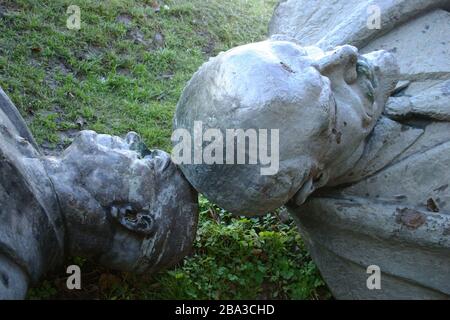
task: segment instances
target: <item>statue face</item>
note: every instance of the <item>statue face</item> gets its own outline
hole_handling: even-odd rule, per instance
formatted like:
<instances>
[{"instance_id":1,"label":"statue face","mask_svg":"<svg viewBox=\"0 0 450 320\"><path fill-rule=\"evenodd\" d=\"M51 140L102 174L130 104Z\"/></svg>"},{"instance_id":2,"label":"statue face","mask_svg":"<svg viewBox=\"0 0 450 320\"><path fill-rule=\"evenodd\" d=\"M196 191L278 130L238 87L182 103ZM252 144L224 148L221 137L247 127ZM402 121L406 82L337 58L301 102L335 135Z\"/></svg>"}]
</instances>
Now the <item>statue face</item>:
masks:
<instances>
[{"instance_id":1,"label":"statue face","mask_svg":"<svg viewBox=\"0 0 450 320\"><path fill-rule=\"evenodd\" d=\"M301 47L290 41L264 41L235 48L207 62L194 76L186 88L179 102L175 119L175 127L192 131L193 121L202 121L205 127L225 129L279 129L279 147L280 170L272 176L260 176L259 165L182 165L183 172L194 187L219 205L235 213L246 214L264 213L284 204L297 194L300 203L315 189L326 184L353 165L350 160L363 145L366 137L371 131L382 111L389 92L393 89L397 67L392 55L381 51L361 56L353 46L343 46L327 53L315 47Z\"/></svg>"},{"instance_id":2,"label":"statue face","mask_svg":"<svg viewBox=\"0 0 450 320\"><path fill-rule=\"evenodd\" d=\"M195 236L197 219L197 194L187 182L165 152L156 150L149 151L136 133L130 133L123 139L113 136L97 134L92 131L82 131L72 145L66 150L61 159L63 171L59 178L71 180L71 190L59 192L73 198L63 199L63 210L69 223L69 233L82 235L73 238L91 239L92 251L103 264L117 269L144 272L155 270L177 262L189 252ZM58 180L57 185L65 184ZM57 180L58 176L53 176L53 180ZM65 187L58 186L59 191Z\"/></svg>"},{"instance_id":3,"label":"statue face","mask_svg":"<svg viewBox=\"0 0 450 320\"><path fill-rule=\"evenodd\" d=\"M386 101L390 93L394 89L397 78L398 68L392 54L382 51L375 52L365 55L359 55L355 47L347 45L338 47L331 51L325 52L313 47L305 48L306 54L305 58L311 61L311 66L316 69L323 82L323 92L326 92L325 99L321 104L329 106L327 111L332 123L328 125L327 132L335 139L327 142L322 140L323 145L329 147L328 155L318 162L331 167L338 174L343 172L336 167L339 163L351 157L371 131L382 112ZM337 174L331 173L330 179Z\"/></svg>"}]
</instances>

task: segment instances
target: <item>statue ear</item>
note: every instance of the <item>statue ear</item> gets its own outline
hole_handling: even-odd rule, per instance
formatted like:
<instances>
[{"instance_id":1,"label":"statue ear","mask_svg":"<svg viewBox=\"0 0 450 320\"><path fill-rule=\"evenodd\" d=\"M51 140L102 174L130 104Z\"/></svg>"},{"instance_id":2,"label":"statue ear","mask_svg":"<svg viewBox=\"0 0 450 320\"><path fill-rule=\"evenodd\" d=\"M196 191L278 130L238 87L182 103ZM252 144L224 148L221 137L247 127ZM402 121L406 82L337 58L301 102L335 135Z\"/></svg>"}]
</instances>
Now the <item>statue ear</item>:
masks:
<instances>
[{"instance_id":1,"label":"statue ear","mask_svg":"<svg viewBox=\"0 0 450 320\"><path fill-rule=\"evenodd\" d=\"M154 233L155 225L154 219L148 210L135 210L132 206L128 204L128 205L117 206L115 205L111 207L111 216L117 220L122 226L131 231L141 234L146 235L150 235Z\"/></svg>"}]
</instances>

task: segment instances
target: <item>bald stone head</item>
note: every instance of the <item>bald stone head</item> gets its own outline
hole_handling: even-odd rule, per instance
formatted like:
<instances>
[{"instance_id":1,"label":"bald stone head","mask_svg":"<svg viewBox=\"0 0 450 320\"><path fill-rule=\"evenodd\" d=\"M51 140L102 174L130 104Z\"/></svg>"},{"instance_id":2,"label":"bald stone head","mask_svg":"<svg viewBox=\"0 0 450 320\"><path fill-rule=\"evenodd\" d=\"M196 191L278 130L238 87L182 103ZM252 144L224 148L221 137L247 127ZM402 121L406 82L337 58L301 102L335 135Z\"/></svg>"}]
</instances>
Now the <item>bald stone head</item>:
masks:
<instances>
[{"instance_id":1,"label":"bald stone head","mask_svg":"<svg viewBox=\"0 0 450 320\"><path fill-rule=\"evenodd\" d=\"M234 48L211 59L196 72L186 87L178 104L174 122L174 159L182 159L181 168L189 182L200 192L220 206L236 214L262 214L277 208L292 199L301 204L316 189L328 184L351 168L364 146L364 141L373 128L382 111L388 95L395 85L398 68L392 55L383 50L360 56L354 46L342 46L326 53L315 47L302 47L290 41L269 40ZM239 144L238 137L232 142L228 129L240 129L249 133ZM182 133L189 133L191 149L180 152L179 144L189 136ZM264 173L261 169L270 167L265 156L269 155L277 165ZM236 161L240 151L246 155L244 163ZM230 147L235 147L234 162L230 152ZM197 150L203 150L201 162ZM211 148L215 162L211 163ZM200 126L204 136L198 134ZM222 138L223 144L214 142ZM255 149L258 158L254 162Z\"/></svg>"}]
</instances>

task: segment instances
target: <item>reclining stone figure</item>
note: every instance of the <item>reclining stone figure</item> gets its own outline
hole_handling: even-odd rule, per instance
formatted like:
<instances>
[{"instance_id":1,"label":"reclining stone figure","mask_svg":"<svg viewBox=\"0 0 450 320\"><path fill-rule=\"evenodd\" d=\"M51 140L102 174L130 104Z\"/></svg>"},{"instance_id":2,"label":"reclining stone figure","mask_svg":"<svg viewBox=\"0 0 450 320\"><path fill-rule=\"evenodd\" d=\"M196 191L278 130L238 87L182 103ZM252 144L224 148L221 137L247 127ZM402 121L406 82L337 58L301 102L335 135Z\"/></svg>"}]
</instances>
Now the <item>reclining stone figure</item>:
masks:
<instances>
[{"instance_id":1,"label":"reclining stone figure","mask_svg":"<svg viewBox=\"0 0 450 320\"><path fill-rule=\"evenodd\" d=\"M57 157L46 157L42 155L19 113L4 92L0 88L0 299L20 299L25 296L28 286L64 262L64 258L70 255L89 257L110 268L141 273L153 272L177 262L188 253L195 237L197 218L197 194L185 179L167 154L162 151L147 149L136 133L129 133L125 139L96 133L92 131L82 131L70 147Z\"/></svg>"},{"instance_id":2,"label":"reclining stone figure","mask_svg":"<svg viewBox=\"0 0 450 320\"><path fill-rule=\"evenodd\" d=\"M279 172L270 176L260 175L260 165L243 164L182 164L181 168L192 185L212 201L237 214L251 215L263 213L285 205L292 214L309 249L325 280L336 298L380 299L393 298L448 298L450 294L450 139L450 41L439 36L445 30L450 31L450 19L447 1L336 1L331 4L327 1L288 0L280 2L271 24L272 38L267 41L241 46L224 53L204 64L189 82L178 104L173 127L193 131L194 121L201 121L205 128L232 129L279 129ZM382 30L367 30L367 5L381 5ZM381 289L372 289L367 284L367 267L375 265L381 269Z\"/></svg>"}]
</instances>

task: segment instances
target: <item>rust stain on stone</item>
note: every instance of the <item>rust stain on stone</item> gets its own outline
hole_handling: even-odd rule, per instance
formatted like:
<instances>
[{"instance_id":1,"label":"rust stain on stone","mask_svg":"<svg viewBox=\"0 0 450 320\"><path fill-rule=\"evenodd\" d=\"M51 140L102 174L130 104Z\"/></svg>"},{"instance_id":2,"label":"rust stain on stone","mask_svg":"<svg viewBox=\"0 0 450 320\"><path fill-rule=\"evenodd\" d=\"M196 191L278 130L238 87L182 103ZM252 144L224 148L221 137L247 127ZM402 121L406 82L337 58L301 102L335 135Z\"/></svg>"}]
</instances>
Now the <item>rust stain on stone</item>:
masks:
<instances>
[{"instance_id":1,"label":"rust stain on stone","mask_svg":"<svg viewBox=\"0 0 450 320\"><path fill-rule=\"evenodd\" d=\"M418 211L412 209L406 208L397 208L396 211L397 213L396 218L396 222L405 226L409 229L416 229L423 225L426 221L426 215Z\"/></svg>"}]
</instances>

